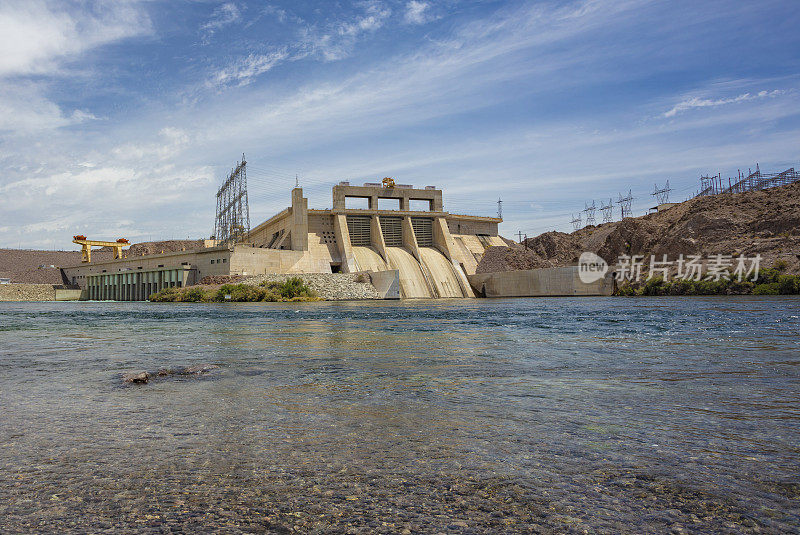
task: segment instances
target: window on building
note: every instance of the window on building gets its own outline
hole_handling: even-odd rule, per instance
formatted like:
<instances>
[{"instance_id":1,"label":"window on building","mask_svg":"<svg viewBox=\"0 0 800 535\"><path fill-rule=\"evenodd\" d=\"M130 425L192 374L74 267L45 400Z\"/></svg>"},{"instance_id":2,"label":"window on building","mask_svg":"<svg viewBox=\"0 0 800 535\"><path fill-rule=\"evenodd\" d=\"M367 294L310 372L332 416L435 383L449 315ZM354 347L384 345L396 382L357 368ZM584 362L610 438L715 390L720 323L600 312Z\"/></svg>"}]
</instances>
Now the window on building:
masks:
<instances>
[{"instance_id":1,"label":"window on building","mask_svg":"<svg viewBox=\"0 0 800 535\"><path fill-rule=\"evenodd\" d=\"M400 198L378 198L378 209L381 210L396 210L394 211L400 210Z\"/></svg>"},{"instance_id":2,"label":"window on building","mask_svg":"<svg viewBox=\"0 0 800 535\"><path fill-rule=\"evenodd\" d=\"M345 209L369 209L369 197L354 197L346 196L345 201Z\"/></svg>"},{"instance_id":3,"label":"window on building","mask_svg":"<svg viewBox=\"0 0 800 535\"><path fill-rule=\"evenodd\" d=\"M432 211L432 201L428 199L410 199L409 205L411 211Z\"/></svg>"}]
</instances>

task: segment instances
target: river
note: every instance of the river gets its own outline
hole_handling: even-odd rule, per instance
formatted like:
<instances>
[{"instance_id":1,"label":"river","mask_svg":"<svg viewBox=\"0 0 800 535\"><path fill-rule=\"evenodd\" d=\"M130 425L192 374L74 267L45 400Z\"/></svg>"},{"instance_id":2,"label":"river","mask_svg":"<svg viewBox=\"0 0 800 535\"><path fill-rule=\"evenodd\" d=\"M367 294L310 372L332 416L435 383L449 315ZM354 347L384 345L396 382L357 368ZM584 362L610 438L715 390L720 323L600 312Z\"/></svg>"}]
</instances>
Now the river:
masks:
<instances>
[{"instance_id":1,"label":"river","mask_svg":"<svg viewBox=\"0 0 800 535\"><path fill-rule=\"evenodd\" d=\"M560 298L280 304L0 303L0 532L98 532L509 533L785 533L800 529L800 298L743 296L722 298ZM219 365L206 374L155 377L145 385L123 385L123 372L196 365Z\"/></svg>"}]
</instances>

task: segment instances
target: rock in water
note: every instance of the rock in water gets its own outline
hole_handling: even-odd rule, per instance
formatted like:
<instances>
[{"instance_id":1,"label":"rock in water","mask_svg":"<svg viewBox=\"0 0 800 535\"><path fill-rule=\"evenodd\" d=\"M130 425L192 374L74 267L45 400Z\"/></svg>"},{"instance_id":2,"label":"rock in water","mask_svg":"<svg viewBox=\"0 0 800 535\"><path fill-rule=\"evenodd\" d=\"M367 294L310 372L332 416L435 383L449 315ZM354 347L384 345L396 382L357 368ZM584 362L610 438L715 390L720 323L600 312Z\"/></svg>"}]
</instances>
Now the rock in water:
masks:
<instances>
[{"instance_id":1,"label":"rock in water","mask_svg":"<svg viewBox=\"0 0 800 535\"><path fill-rule=\"evenodd\" d=\"M148 372L144 371L136 371L138 372L123 373L122 378L124 383L144 384L148 383L150 376Z\"/></svg>"},{"instance_id":2,"label":"rock in water","mask_svg":"<svg viewBox=\"0 0 800 535\"><path fill-rule=\"evenodd\" d=\"M187 374L200 375L214 370L219 369L219 366L211 364L202 364L188 367L183 370L183 373Z\"/></svg>"}]
</instances>

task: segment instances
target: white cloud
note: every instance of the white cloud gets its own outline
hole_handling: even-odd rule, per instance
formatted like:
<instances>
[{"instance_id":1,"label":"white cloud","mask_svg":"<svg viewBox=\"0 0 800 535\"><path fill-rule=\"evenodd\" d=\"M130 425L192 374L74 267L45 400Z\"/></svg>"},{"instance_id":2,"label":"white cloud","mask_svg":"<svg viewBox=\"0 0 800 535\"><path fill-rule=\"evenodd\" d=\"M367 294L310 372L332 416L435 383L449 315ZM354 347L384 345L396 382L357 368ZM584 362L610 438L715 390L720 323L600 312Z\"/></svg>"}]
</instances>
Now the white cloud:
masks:
<instances>
[{"instance_id":1,"label":"white cloud","mask_svg":"<svg viewBox=\"0 0 800 535\"><path fill-rule=\"evenodd\" d=\"M251 54L243 58L237 60L231 64L215 72L207 83L210 86L224 86L232 84L236 84L240 86L249 84L256 77L268 71L288 58L289 54L285 49L281 49L265 54Z\"/></svg>"},{"instance_id":2,"label":"white cloud","mask_svg":"<svg viewBox=\"0 0 800 535\"><path fill-rule=\"evenodd\" d=\"M204 36L204 40L208 40L215 33L222 28L240 21L242 17L240 8L234 2L228 2L223 4L215 9L210 20L201 26Z\"/></svg>"},{"instance_id":3,"label":"white cloud","mask_svg":"<svg viewBox=\"0 0 800 535\"><path fill-rule=\"evenodd\" d=\"M28 82L12 81L5 81L0 78L0 132L9 132L19 135L26 135L52 129L83 123L97 118L88 111L77 109L69 113L44 96L44 91L41 85Z\"/></svg>"},{"instance_id":4,"label":"white cloud","mask_svg":"<svg viewBox=\"0 0 800 535\"><path fill-rule=\"evenodd\" d=\"M339 21L327 26L324 32L315 27L306 25L301 28L299 40L295 43L266 53L252 53L237 59L213 72L206 83L207 87L223 87L232 85L241 86L248 85L260 75L266 73L276 66L286 61L295 61L314 56L318 57L325 61L335 61L343 59L350 55L356 43L363 35L375 32L382 28L391 14L391 10L375 0L360 3L364 13L349 21ZM290 16L284 11L268 6L263 13L275 13L283 20ZM292 17L295 22L303 22L299 19Z\"/></svg>"},{"instance_id":5,"label":"white cloud","mask_svg":"<svg viewBox=\"0 0 800 535\"><path fill-rule=\"evenodd\" d=\"M415 0L411 0L406 5L406 11L404 17L405 22L411 24L423 24L429 21L430 19L428 12L430 5L429 3Z\"/></svg>"},{"instance_id":6,"label":"white cloud","mask_svg":"<svg viewBox=\"0 0 800 535\"><path fill-rule=\"evenodd\" d=\"M34 82L29 77L45 75L56 76L65 74L62 64L91 49L150 31L150 22L145 13L135 1L123 0L112 2L86 2L80 5L88 9L68 10L69 4L46 0L27 0L23 2L0 2L0 129L4 134L25 135L96 120L96 116L86 109L64 109L47 97L47 84L41 80Z\"/></svg>"},{"instance_id":7,"label":"white cloud","mask_svg":"<svg viewBox=\"0 0 800 535\"><path fill-rule=\"evenodd\" d=\"M690 109L696 108L717 107L737 103L782 95L785 91L779 90L767 91L763 90L755 94L748 93L744 93L734 97L711 99L713 98L691 97L685 99L666 112L661 115L666 118L674 117L680 113Z\"/></svg>"},{"instance_id":8,"label":"white cloud","mask_svg":"<svg viewBox=\"0 0 800 535\"><path fill-rule=\"evenodd\" d=\"M312 26L302 30L299 49L305 51L304 55L315 55L326 61L337 61L349 57L356 43L363 35L374 33L383 27L391 14L391 10L380 2L374 1L361 3L365 13L350 21L340 21L331 25L321 32Z\"/></svg>"},{"instance_id":9,"label":"white cloud","mask_svg":"<svg viewBox=\"0 0 800 535\"><path fill-rule=\"evenodd\" d=\"M170 127L165 127L158 133L162 141L153 143L129 143L112 148L111 153L118 159L124 161L141 161L145 159L160 161L171 157L177 152L188 146L190 142L190 136L186 131L178 128Z\"/></svg>"},{"instance_id":10,"label":"white cloud","mask_svg":"<svg viewBox=\"0 0 800 535\"><path fill-rule=\"evenodd\" d=\"M150 20L134 1L123 0L112 2L87 2L92 9L83 9L78 12L70 12L62 3L43 0L27 0L23 2L5 2L0 5L0 76L50 73L58 69L60 61L73 57L89 49L150 31Z\"/></svg>"}]
</instances>

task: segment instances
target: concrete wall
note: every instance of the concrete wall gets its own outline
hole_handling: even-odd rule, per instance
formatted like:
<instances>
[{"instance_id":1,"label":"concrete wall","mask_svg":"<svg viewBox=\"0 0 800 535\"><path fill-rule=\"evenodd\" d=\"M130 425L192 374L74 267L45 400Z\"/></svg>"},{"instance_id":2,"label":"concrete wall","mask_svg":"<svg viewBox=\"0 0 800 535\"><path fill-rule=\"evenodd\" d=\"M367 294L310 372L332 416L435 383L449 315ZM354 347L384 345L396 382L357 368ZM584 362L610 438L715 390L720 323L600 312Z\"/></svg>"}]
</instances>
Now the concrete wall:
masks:
<instances>
[{"instance_id":1,"label":"concrete wall","mask_svg":"<svg viewBox=\"0 0 800 535\"><path fill-rule=\"evenodd\" d=\"M243 246L236 246L230 262L230 273L242 275L259 275L275 273L330 273L330 258L315 258L307 251L282 250L258 248Z\"/></svg>"},{"instance_id":2,"label":"concrete wall","mask_svg":"<svg viewBox=\"0 0 800 535\"><path fill-rule=\"evenodd\" d=\"M613 291L613 279L610 273L600 280L589 284L583 283L578 276L578 266L551 268L478 274L468 276L469 281L477 294L487 297L527 297L550 296L588 296L611 295Z\"/></svg>"},{"instance_id":3,"label":"concrete wall","mask_svg":"<svg viewBox=\"0 0 800 535\"><path fill-rule=\"evenodd\" d=\"M86 291L78 289L55 289L55 294L54 299L57 301L70 301L79 300L85 297Z\"/></svg>"},{"instance_id":4,"label":"concrete wall","mask_svg":"<svg viewBox=\"0 0 800 535\"><path fill-rule=\"evenodd\" d=\"M273 248L281 248L290 249L291 242L287 240L290 234L292 226L292 212L291 208L287 208L259 225L252 229L248 241L257 247L268 247L271 243ZM273 242L276 233L280 234L282 231L286 237L280 242Z\"/></svg>"},{"instance_id":5,"label":"concrete wall","mask_svg":"<svg viewBox=\"0 0 800 535\"><path fill-rule=\"evenodd\" d=\"M369 274L372 284L383 299L401 299L399 272L398 270L387 270L389 271L370 272Z\"/></svg>"},{"instance_id":6,"label":"concrete wall","mask_svg":"<svg viewBox=\"0 0 800 535\"><path fill-rule=\"evenodd\" d=\"M501 220L496 218L481 217L475 216L467 216L450 214L446 217L450 233L455 235L468 234L475 235L480 234L490 236L498 236L498 225Z\"/></svg>"}]
</instances>

